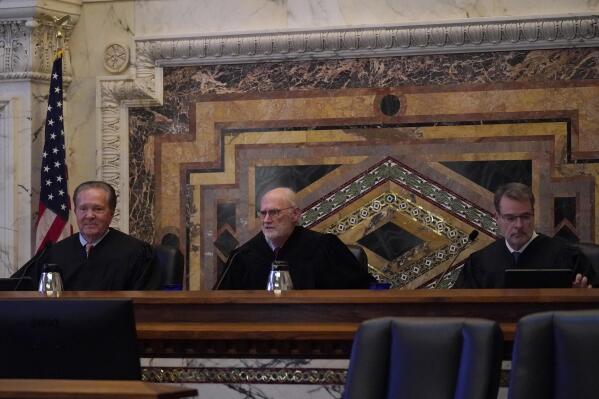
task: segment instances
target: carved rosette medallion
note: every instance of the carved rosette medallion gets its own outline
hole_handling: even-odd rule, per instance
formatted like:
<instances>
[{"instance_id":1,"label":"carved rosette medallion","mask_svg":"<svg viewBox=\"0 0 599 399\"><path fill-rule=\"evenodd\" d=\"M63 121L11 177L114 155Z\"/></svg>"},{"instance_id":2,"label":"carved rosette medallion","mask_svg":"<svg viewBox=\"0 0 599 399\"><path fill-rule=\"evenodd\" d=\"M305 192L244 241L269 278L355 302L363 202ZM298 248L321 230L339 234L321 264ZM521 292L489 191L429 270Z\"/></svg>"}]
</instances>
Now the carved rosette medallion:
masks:
<instances>
[{"instance_id":1,"label":"carved rosette medallion","mask_svg":"<svg viewBox=\"0 0 599 399\"><path fill-rule=\"evenodd\" d=\"M104 68L111 73L120 73L126 70L129 64L130 52L128 46L121 43L109 43L106 47L104 51Z\"/></svg>"}]
</instances>

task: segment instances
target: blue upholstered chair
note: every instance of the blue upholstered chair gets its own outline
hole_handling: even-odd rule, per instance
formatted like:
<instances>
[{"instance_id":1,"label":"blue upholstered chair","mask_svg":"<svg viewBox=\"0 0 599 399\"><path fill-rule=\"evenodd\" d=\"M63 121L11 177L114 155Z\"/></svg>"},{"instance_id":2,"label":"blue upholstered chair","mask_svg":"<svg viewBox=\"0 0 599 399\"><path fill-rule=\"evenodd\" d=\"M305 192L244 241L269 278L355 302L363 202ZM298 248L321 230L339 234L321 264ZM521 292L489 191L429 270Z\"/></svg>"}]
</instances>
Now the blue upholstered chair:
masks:
<instances>
[{"instance_id":1,"label":"blue upholstered chair","mask_svg":"<svg viewBox=\"0 0 599 399\"><path fill-rule=\"evenodd\" d=\"M480 319L440 318L383 318L370 320L361 324L354 339L344 395L344 399L419 399L423 398L446 399L496 399L498 393L502 352L502 334L496 322Z\"/></svg>"},{"instance_id":2,"label":"blue upholstered chair","mask_svg":"<svg viewBox=\"0 0 599 399\"><path fill-rule=\"evenodd\" d=\"M155 265L160 276L160 289L169 290L175 289L179 290L182 289L184 268L184 259L179 249L168 245L161 244L154 246Z\"/></svg>"},{"instance_id":3,"label":"blue upholstered chair","mask_svg":"<svg viewBox=\"0 0 599 399\"><path fill-rule=\"evenodd\" d=\"M509 399L590 399L599 397L599 309L588 311L570 311L538 313L526 316L518 321L512 359L512 369L510 374Z\"/></svg>"}]
</instances>

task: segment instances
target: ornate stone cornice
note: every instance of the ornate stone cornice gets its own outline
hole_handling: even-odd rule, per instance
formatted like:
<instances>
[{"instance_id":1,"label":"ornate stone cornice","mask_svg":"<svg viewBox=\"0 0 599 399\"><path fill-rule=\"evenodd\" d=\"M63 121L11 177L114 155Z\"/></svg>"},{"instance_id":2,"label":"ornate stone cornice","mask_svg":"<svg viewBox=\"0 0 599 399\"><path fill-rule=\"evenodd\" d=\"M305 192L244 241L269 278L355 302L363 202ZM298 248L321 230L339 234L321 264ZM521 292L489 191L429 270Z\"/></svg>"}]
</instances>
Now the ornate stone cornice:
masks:
<instances>
[{"instance_id":1,"label":"ornate stone cornice","mask_svg":"<svg viewBox=\"0 0 599 399\"><path fill-rule=\"evenodd\" d=\"M353 58L442 53L500 51L568 47L595 46L599 45L598 15L566 15L534 18L509 18L468 20L455 22L424 24L368 26L312 30L229 34L174 38L141 38L136 40L139 72L147 76L148 62L155 66L174 65L221 64L308 59Z\"/></svg>"},{"instance_id":2,"label":"ornate stone cornice","mask_svg":"<svg viewBox=\"0 0 599 399\"><path fill-rule=\"evenodd\" d=\"M443 23L364 26L323 29L253 32L173 37L151 37L137 38L134 58L135 76L122 79L114 78L99 79L97 89L97 103L101 109L99 113L98 177L109 181L121 191L127 188L128 167L127 122L121 120L127 106L149 106L162 104L162 66L246 63L318 59L380 57L449 53L490 52L500 51L599 46L599 15L561 15L544 17L524 18L473 19ZM113 225L128 232L128 219L119 215L128 215L128 195L122 195Z\"/></svg>"}]
</instances>

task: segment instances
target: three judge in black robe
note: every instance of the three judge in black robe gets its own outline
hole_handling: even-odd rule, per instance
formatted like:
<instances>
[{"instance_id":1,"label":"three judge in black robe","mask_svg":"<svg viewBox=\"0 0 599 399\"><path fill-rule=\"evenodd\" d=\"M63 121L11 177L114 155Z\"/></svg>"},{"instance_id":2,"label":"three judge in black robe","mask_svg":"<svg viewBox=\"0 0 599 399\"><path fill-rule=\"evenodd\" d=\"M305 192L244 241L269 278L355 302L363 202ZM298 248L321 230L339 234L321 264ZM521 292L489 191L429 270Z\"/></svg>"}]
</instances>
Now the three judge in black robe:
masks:
<instances>
[{"instance_id":1,"label":"three judge in black robe","mask_svg":"<svg viewBox=\"0 0 599 399\"><path fill-rule=\"evenodd\" d=\"M268 276L274 260L287 261L294 289L350 289L367 288L374 279L349 250L342 241L333 234L324 234L306 229L297 225L301 213L295 202L295 194L288 188L276 188L266 193L261 200L260 217L263 230L235 251L230 257L219 289L246 290L266 290Z\"/></svg>"},{"instance_id":2,"label":"three judge in black robe","mask_svg":"<svg viewBox=\"0 0 599 399\"><path fill-rule=\"evenodd\" d=\"M542 234L537 234L534 229L534 195L529 187L520 183L509 183L500 187L495 194L494 201L496 212L496 221L504 237L484 248L472 254L467 260L453 288L503 288L505 280L505 269L517 267L526 268L570 268L576 276L572 283L572 287L589 288L594 274L593 270L588 259L577 249L558 238L552 238Z\"/></svg>"}]
</instances>

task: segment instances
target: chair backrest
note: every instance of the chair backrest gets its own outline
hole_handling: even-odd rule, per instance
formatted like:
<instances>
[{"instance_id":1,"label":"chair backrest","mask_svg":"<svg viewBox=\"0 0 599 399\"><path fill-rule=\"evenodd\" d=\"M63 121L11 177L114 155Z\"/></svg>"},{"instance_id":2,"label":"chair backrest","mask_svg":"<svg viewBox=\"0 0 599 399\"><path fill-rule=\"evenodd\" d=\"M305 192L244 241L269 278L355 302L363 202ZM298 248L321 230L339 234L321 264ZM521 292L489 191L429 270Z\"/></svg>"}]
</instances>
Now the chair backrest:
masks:
<instances>
[{"instance_id":1,"label":"chair backrest","mask_svg":"<svg viewBox=\"0 0 599 399\"><path fill-rule=\"evenodd\" d=\"M572 399L599 398L599 379L597 375L599 368L599 310L586 311L543 312L526 316L518 321L512 357L512 367L508 395L509 399L534 399L539 398Z\"/></svg>"},{"instance_id":2,"label":"chair backrest","mask_svg":"<svg viewBox=\"0 0 599 399\"><path fill-rule=\"evenodd\" d=\"M594 243L586 242L578 242L569 244L579 249L589 260L592 266L595 273L594 281L593 279L592 283L593 287L599 288L599 245Z\"/></svg>"},{"instance_id":3,"label":"chair backrest","mask_svg":"<svg viewBox=\"0 0 599 399\"><path fill-rule=\"evenodd\" d=\"M362 266L364 270L368 271L368 259L367 255L365 251L360 245L354 244L348 244L346 245L350 251L356 258L361 266Z\"/></svg>"},{"instance_id":4,"label":"chair backrest","mask_svg":"<svg viewBox=\"0 0 599 399\"><path fill-rule=\"evenodd\" d=\"M482 319L447 318L382 318L363 322L355 335L344 394L344 399L416 399L421 398L450 399L496 399L498 393L502 352L502 334L496 322Z\"/></svg>"},{"instance_id":5,"label":"chair backrest","mask_svg":"<svg viewBox=\"0 0 599 399\"><path fill-rule=\"evenodd\" d=\"M154 248L155 264L160 274L160 289L181 289L183 280L184 264L183 256L178 249L167 245L156 245Z\"/></svg>"}]
</instances>

